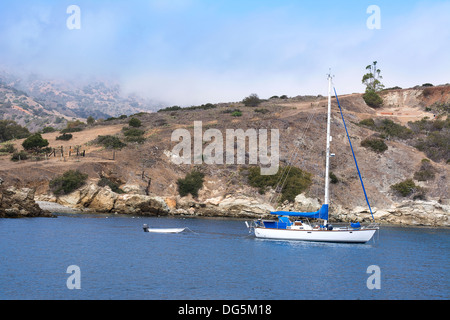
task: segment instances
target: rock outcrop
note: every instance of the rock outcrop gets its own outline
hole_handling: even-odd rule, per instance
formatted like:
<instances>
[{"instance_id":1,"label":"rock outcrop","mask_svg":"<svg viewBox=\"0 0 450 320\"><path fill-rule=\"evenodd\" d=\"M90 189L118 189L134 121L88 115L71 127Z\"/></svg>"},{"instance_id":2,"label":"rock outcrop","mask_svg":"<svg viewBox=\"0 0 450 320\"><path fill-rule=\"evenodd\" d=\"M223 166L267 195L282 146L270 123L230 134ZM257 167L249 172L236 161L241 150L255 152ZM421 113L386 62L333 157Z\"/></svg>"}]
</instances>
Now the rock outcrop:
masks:
<instances>
[{"instance_id":1,"label":"rock outcrop","mask_svg":"<svg viewBox=\"0 0 450 320\"><path fill-rule=\"evenodd\" d=\"M131 194L117 194L108 187L99 187L94 183L90 183L70 194L58 197L51 195L43 195L36 197L41 201L48 201L83 211L87 210L91 212L125 214L147 216L159 216L170 215L177 216L245 218L249 219L260 218L274 218L269 213L277 209L270 205L252 197L241 195L233 195L221 196L205 199L201 201L194 199L190 196L182 198L178 196L165 198L153 195ZM388 208L371 207L376 222L383 224L438 227L450 227L450 205L442 204L435 200L423 201L404 201L400 203L394 203ZM332 205L330 213L330 222L334 223L345 222L372 222L371 216L367 207L344 207L340 205ZM312 212L319 210L321 205L320 200L306 197L302 194L296 197L295 202L290 204L286 203L278 209L289 211ZM6 191L10 196L10 203L17 203L7 210L8 214L20 214L20 209L16 204L23 203L23 199L33 200L34 192L30 189L22 189L22 191ZM130 189L136 189L132 185Z\"/></svg>"},{"instance_id":2,"label":"rock outcrop","mask_svg":"<svg viewBox=\"0 0 450 320\"><path fill-rule=\"evenodd\" d=\"M90 183L77 190L67 195L57 197L53 195L42 195L37 198L41 201L48 201L57 203L61 205L76 209L87 210L92 212L143 215L151 216L154 215L169 215L169 209L163 198L156 196L151 196L135 194L118 194L114 192L108 187L99 187L94 183Z\"/></svg>"},{"instance_id":3,"label":"rock outcrop","mask_svg":"<svg viewBox=\"0 0 450 320\"><path fill-rule=\"evenodd\" d=\"M35 190L27 188L17 189L14 187L10 187L6 188L2 187L0 182L0 214L0 218L18 218L41 217L53 217L55 216L48 211L41 209L34 199L35 194ZM2 181L0 178L1 183Z\"/></svg>"}]
</instances>

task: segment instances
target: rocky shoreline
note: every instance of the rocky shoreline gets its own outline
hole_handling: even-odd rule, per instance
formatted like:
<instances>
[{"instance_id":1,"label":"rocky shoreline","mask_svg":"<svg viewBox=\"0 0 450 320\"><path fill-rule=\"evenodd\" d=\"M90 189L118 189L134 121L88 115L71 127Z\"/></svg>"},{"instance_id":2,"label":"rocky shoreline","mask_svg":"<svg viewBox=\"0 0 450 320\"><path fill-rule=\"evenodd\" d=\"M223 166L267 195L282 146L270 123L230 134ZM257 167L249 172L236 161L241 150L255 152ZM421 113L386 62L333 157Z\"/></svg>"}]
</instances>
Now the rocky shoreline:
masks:
<instances>
[{"instance_id":1,"label":"rocky shoreline","mask_svg":"<svg viewBox=\"0 0 450 320\"><path fill-rule=\"evenodd\" d=\"M147 195L141 194L137 191L125 194L114 193L109 187L99 187L94 183L90 183L68 195L57 197L51 194L37 195L36 199L41 208L56 213L96 213L123 214L143 216L179 216L202 217L223 217L249 219L260 218L266 219L271 217L270 212L276 210L271 205L261 202L256 199L242 195L234 195L222 196L199 201L191 198L171 197L166 198L154 195ZM450 205L442 204L435 200L427 201L406 201L392 204L386 208L372 208L376 222L383 224L407 226L450 227ZM365 222L371 222L369 209L364 207L347 208L336 204L330 214L330 223ZM321 205L317 199L308 198L303 195L299 195L294 204L285 204L282 210L316 211Z\"/></svg>"},{"instance_id":2,"label":"rocky shoreline","mask_svg":"<svg viewBox=\"0 0 450 320\"><path fill-rule=\"evenodd\" d=\"M127 188L128 193L122 194L115 193L108 187L100 187L93 182L89 183L68 195L56 197L52 194L42 194L36 195L34 189L9 187L1 186L0 180L0 218L47 217L56 217L56 213L94 213L121 214L143 216L179 216L202 217L223 217L249 219L261 218L266 219L274 218L269 213L276 210L272 206L257 199L243 195L230 195L198 200L188 197L163 197L155 195L144 195L139 189L131 186ZM407 226L450 227L450 205L441 203L435 200L419 201L406 200L399 203L392 203L388 208L371 208L376 222L383 224ZM364 207L347 208L339 205L333 205L330 214L330 223L371 222L371 217L368 208ZM316 199L308 198L303 195L298 195L293 203L285 203L281 209L286 210L309 212L318 210L322 204Z\"/></svg>"}]
</instances>

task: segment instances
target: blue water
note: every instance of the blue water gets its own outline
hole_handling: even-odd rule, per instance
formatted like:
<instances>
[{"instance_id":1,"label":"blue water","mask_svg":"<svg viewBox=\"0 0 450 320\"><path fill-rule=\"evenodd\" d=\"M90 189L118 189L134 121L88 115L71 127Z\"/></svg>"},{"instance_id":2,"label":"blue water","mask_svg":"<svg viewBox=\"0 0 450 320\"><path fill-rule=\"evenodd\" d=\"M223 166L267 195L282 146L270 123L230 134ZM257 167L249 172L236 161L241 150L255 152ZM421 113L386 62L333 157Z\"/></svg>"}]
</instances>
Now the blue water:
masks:
<instances>
[{"instance_id":1,"label":"blue water","mask_svg":"<svg viewBox=\"0 0 450 320\"><path fill-rule=\"evenodd\" d=\"M242 300L361 299L450 299L449 265L450 231L445 229L383 227L376 241L365 245L312 243L262 240L249 236L243 221L214 219L142 218L124 216L99 216L63 215L55 219L0 219L0 299L114 299L189 300L193 299ZM145 223L153 227L188 227L191 231L176 235L143 233L141 226ZM367 268L373 264L381 270L380 289L369 290L367 286ZM66 283L71 274L65 273L71 264L80 267L80 290L68 290Z\"/></svg>"}]
</instances>

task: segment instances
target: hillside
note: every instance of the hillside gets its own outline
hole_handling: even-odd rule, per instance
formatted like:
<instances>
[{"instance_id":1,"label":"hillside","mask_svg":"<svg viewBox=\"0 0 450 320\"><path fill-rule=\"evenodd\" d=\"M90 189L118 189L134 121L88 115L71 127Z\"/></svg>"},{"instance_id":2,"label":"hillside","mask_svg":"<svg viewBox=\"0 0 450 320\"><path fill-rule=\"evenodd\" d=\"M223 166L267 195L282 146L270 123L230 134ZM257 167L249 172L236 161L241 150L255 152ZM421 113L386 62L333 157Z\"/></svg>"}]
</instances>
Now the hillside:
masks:
<instances>
[{"instance_id":1,"label":"hillside","mask_svg":"<svg viewBox=\"0 0 450 320\"><path fill-rule=\"evenodd\" d=\"M59 156L40 161L28 160L17 163L9 161L10 155L0 156L0 176L7 183L20 187L35 187L39 199L58 201L48 193L48 181L70 169L77 169L88 174L91 181L97 181L103 176L115 181L123 188L143 195L151 177L150 193L165 198L170 208L179 213L195 212L201 215L213 215L210 207L228 201L249 201L254 204L278 206L269 202L274 192L270 189L264 194L260 194L257 188L250 187L247 178L249 165L176 165L171 162L171 152L176 143L170 141L174 129L186 128L193 134L194 121L202 121L204 131L210 128L218 129L225 136L226 129L280 129L280 165L284 166L297 146L300 151L295 166L312 174L312 183L304 195L308 198L319 202L323 200L324 156L327 98L320 96L316 97L308 96L285 99L274 98L265 101L257 107L247 107L240 103L225 103L211 106L154 113L143 113L136 117L143 123L140 129L145 130L144 143L127 142L127 146L120 150L106 149L92 142L100 135L115 135L126 141L122 128L128 126L128 118L98 123L74 134L71 141L55 141L58 132L43 134L53 148L63 146L66 151L72 146L81 146L81 150L86 150L86 157ZM420 151L414 147L419 141L427 141L428 133L418 130L412 131L407 123L429 118L429 125L446 120L450 98L450 86L393 90L381 92L386 105L379 109L372 109L365 104L361 94L342 95L340 99L358 162L372 206L383 212L400 208L407 200L409 204L432 200L435 205L443 204L445 213L449 204L449 146L449 131L448 124L436 132L444 137L447 144L441 152L442 159L431 159L426 150ZM366 206L364 198L336 102L333 98L332 129L332 154L331 169L339 181L331 187L332 205L339 213ZM414 180L424 193L413 201L414 193L404 198L393 192L391 186L414 177L414 173L420 170L423 159L429 159L436 175L426 181ZM176 180L182 178L194 168L201 170L205 175L205 183L196 200L191 197L179 198ZM373 119L375 124L387 119L392 120L394 124L403 124L411 131L406 138L383 132L379 128L359 124L364 119ZM361 146L361 142L368 137L381 137L389 148L383 153L377 153ZM448 211L442 221L434 224L448 225ZM13 143L19 150L23 140L18 140ZM232 114L239 109L241 115ZM293 205L285 203L284 209ZM236 204L235 209L242 212ZM305 131L309 120L309 129Z\"/></svg>"},{"instance_id":2,"label":"hillside","mask_svg":"<svg viewBox=\"0 0 450 320\"><path fill-rule=\"evenodd\" d=\"M97 119L106 119L123 115L129 115L141 112L150 112L158 110L158 104L133 94L124 94L118 84L101 81L83 81L51 80L35 75L31 75L27 77L20 77L0 70L0 120L6 119L13 120L26 127L32 132L42 130L43 127L50 126L58 128L64 128L68 120L77 119L85 119L91 116Z\"/></svg>"}]
</instances>

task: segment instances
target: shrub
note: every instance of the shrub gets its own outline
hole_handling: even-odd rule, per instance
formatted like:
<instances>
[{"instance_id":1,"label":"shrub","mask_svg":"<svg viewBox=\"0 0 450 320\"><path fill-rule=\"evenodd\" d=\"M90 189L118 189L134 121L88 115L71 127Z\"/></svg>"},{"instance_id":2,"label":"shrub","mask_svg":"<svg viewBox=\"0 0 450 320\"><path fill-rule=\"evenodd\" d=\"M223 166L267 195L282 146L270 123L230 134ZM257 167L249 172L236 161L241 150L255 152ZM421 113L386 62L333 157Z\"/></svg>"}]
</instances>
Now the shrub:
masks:
<instances>
[{"instance_id":1,"label":"shrub","mask_svg":"<svg viewBox=\"0 0 450 320\"><path fill-rule=\"evenodd\" d=\"M255 107L259 105L262 101L259 98L257 94L251 94L250 96L246 97L243 101L244 105L246 106Z\"/></svg>"},{"instance_id":2,"label":"shrub","mask_svg":"<svg viewBox=\"0 0 450 320\"><path fill-rule=\"evenodd\" d=\"M56 137L56 141L57 140L67 141L73 138L73 135L69 133L64 133L63 135Z\"/></svg>"},{"instance_id":3,"label":"shrub","mask_svg":"<svg viewBox=\"0 0 450 320\"><path fill-rule=\"evenodd\" d=\"M131 118L128 123L130 125L128 126L134 127L136 128L141 127L142 124L140 120L136 118Z\"/></svg>"},{"instance_id":4,"label":"shrub","mask_svg":"<svg viewBox=\"0 0 450 320\"><path fill-rule=\"evenodd\" d=\"M371 118L367 119L365 119L359 122L359 125L366 126L366 127L375 128L375 121Z\"/></svg>"},{"instance_id":5,"label":"shrub","mask_svg":"<svg viewBox=\"0 0 450 320\"><path fill-rule=\"evenodd\" d=\"M409 180L406 180L397 184L391 186L391 189L395 191L395 192L403 197L406 197L410 195L414 192L417 187L413 181L412 179L407 179Z\"/></svg>"},{"instance_id":6,"label":"shrub","mask_svg":"<svg viewBox=\"0 0 450 320\"><path fill-rule=\"evenodd\" d=\"M433 180L435 177L435 173L436 171L429 160L427 159L423 159L421 163L421 167L420 167L419 171L415 172L414 177L414 179L420 181L424 181Z\"/></svg>"},{"instance_id":7,"label":"shrub","mask_svg":"<svg viewBox=\"0 0 450 320\"><path fill-rule=\"evenodd\" d=\"M141 144L145 142L146 139L144 137L140 136L129 136L125 138L125 141L131 143L137 143Z\"/></svg>"},{"instance_id":8,"label":"shrub","mask_svg":"<svg viewBox=\"0 0 450 320\"><path fill-rule=\"evenodd\" d=\"M410 138L413 133L414 132L410 129L396 123L391 120L387 119L383 119L379 125L377 125L377 129L387 136L397 137L402 139L406 139Z\"/></svg>"},{"instance_id":9,"label":"shrub","mask_svg":"<svg viewBox=\"0 0 450 320\"><path fill-rule=\"evenodd\" d=\"M56 130L55 128L51 127L44 127L42 131L44 133L48 133L55 132Z\"/></svg>"},{"instance_id":10,"label":"shrub","mask_svg":"<svg viewBox=\"0 0 450 320\"><path fill-rule=\"evenodd\" d=\"M336 184L340 181L339 180L336 175L332 172L329 172L329 177L332 184Z\"/></svg>"},{"instance_id":11,"label":"shrub","mask_svg":"<svg viewBox=\"0 0 450 320\"><path fill-rule=\"evenodd\" d=\"M183 197L188 195L189 194L190 194L194 197L198 197L198 191L203 187L204 175L204 174L198 171L192 170L194 171L192 171L186 175L184 179L179 178L177 181L179 195Z\"/></svg>"},{"instance_id":12,"label":"shrub","mask_svg":"<svg viewBox=\"0 0 450 320\"><path fill-rule=\"evenodd\" d=\"M105 177L101 177L101 178L97 184L98 186L103 187L107 186L110 187L111 190L116 193L121 194L125 193L119 186L119 184Z\"/></svg>"},{"instance_id":13,"label":"shrub","mask_svg":"<svg viewBox=\"0 0 450 320\"><path fill-rule=\"evenodd\" d=\"M367 105L373 108L379 108L382 106L383 102L382 98L374 91L372 90L368 90L363 96L363 98Z\"/></svg>"},{"instance_id":14,"label":"shrub","mask_svg":"<svg viewBox=\"0 0 450 320\"><path fill-rule=\"evenodd\" d=\"M311 174L296 167L291 167L289 173L289 174L285 180L285 184L281 192L281 197L280 201L282 202L286 200L293 202L296 196L308 189L312 182ZM276 188L282 174L288 172L284 168L280 168L276 175L260 175L260 167L251 167L249 170L248 181L250 186L258 188L259 194L265 194L267 187Z\"/></svg>"},{"instance_id":15,"label":"shrub","mask_svg":"<svg viewBox=\"0 0 450 320\"><path fill-rule=\"evenodd\" d=\"M240 111L234 111L231 115L235 117L241 117L242 116L242 112Z\"/></svg>"},{"instance_id":16,"label":"shrub","mask_svg":"<svg viewBox=\"0 0 450 320\"><path fill-rule=\"evenodd\" d=\"M388 149L388 147L384 141L385 140L374 138L367 138L361 142L361 146L366 147L364 148L369 148L373 151L378 153L382 153Z\"/></svg>"},{"instance_id":17,"label":"shrub","mask_svg":"<svg viewBox=\"0 0 450 320\"><path fill-rule=\"evenodd\" d=\"M77 121L69 121L67 124L66 128L60 131L62 133L68 133L79 132L84 130L86 126L87 125L79 120L75 120Z\"/></svg>"},{"instance_id":18,"label":"shrub","mask_svg":"<svg viewBox=\"0 0 450 320\"><path fill-rule=\"evenodd\" d=\"M430 133L424 140L420 140L415 146L418 150L422 151L431 159L438 162L442 160L446 160L450 159L450 149L449 136L448 132L442 132L436 131Z\"/></svg>"},{"instance_id":19,"label":"shrub","mask_svg":"<svg viewBox=\"0 0 450 320\"><path fill-rule=\"evenodd\" d=\"M87 123L88 125L92 125L96 122L95 121L94 117L90 116L87 118Z\"/></svg>"},{"instance_id":20,"label":"shrub","mask_svg":"<svg viewBox=\"0 0 450 320\"><path fill-rule=\"evenodd\" d=\"M108 149L120 149L126 146L126 144L121 141L118 137L109 135L105 135L107 136L98 136L98 137L95 142L98 144L99 144Z\"/></svg>"},{"instance_id":21,"label":"shrub","mask_svg":"<svg viewBox=\"0 0 450 320\"><path fill-rule=\"evenodd\" d=\"M27 128L23 127L19 125L14 121L10 120L0 120L0 142L2 142L14 139L21 139L30 136L30 133Z\"/></svg>"},{"instance_id":22,"label":"shrub","mask_svg":"<svg viewBox=\"0 0 450 320\"><path fill-rule=\"evenodd\" d=\"M86 182L88 175L84 174L77 170L70 170L65 172L62 176L59 176L51 180L49 184L51 191L56 195L60 195L69 194L79 188L83 186Z\"/></svg>"},{"instance_id":23,"label":"shrub","mask_svg":"<svg viewBox=\"0 0 450 320\"><path fill-rule=\"evenodd\" d=\"M7 143L2 146L0 146L0 153L12 153L16 152L16 149L13 144L9 143Z\"/></svg>"},{"instance_id":24,"label":"shrub","mask_svg":"<svg viewBox=\"0 0 450 320\"><path fill-rule=\"evenodd\" d=\"M141 136L145 134L145 131L140 129L127 127L124 127L122 130L125 136L130 137L137 137Z\"/></svg>"},{"instance_id":25,"label":"shrub","mask_svg":"<svg viewBox=\"0 0 450 320\"><path fill-rule=\"evenodd\" d=\"M70 133L79 132L83 131L83 128L79 127L74 127L76 128L67 128L60 131L60 133Z\"/></svg>"},{"instance_id":26,"label":"shrub","mask_svg":"<svg viewBox=\"0 0 450 320\"><path fill-rule=\"evenodd\" d=\"M173 107L169 107L158 110L158 112L164 112L173 111L177 111L183 109L179 106L171 106Z\"/></svg>"},{"instance_id":27,"label":"shrub","mask_svg":"<svg viewBox=\"0 0 450 320\"><path fill-rule=\"evenodd\" d=\"M27 160L29 158L29 154L28 153L24 151L19 151L21 152L14 152L10 160L14 162L16 162L20 160Z\"/></svg>"},{"instance_id":28,"label":"shrub","mask_svg":"<svg viewBox=\"0 0 450 320\"><path fill-rule=\"evenodd\" d=\"M42 148L47 147L49 144L48 140L42 138L41 134L37 133L27 138L22 144L25 150L34 150L38 151Z\"/></svg>"}]
</instances>

